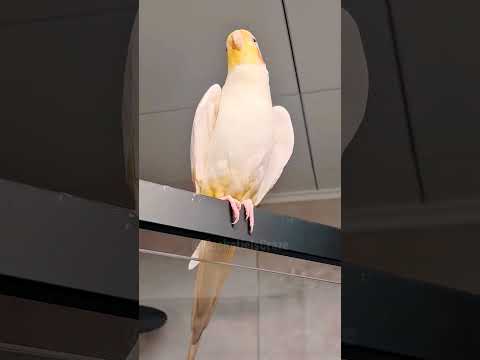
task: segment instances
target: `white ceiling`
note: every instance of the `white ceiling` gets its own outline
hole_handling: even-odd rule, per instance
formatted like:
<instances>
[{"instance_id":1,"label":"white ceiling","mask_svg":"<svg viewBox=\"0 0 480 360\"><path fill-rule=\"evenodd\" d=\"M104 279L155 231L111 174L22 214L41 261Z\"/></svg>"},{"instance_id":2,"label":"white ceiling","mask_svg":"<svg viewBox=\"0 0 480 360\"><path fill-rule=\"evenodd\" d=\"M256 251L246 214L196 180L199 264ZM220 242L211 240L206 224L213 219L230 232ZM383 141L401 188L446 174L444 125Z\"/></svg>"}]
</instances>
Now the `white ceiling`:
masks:
<instances>
[{"instance_id":1,"label":"white ceiling","mask_svg":"<svg viewBox=\"0 0 480 360\"><path fill-rule=\"evenodd\" d=\"M223 84L226 75L225 36L236 28L247 28L255 34L269 69L274 104L286 106L292 118L295 134L295 147L293 156L273 192L277 193L337 191L340 186L341 132L340 28L341 0L285 0L288 27L281 0L201 0L178 0L171 2L156 0L140 0L140 178L185 189L192 189L189 160L190 133L196 104L209 86L215 83ZM297 70L301 91L299 91L295 69Z\"/></svg>"}]
</instances>

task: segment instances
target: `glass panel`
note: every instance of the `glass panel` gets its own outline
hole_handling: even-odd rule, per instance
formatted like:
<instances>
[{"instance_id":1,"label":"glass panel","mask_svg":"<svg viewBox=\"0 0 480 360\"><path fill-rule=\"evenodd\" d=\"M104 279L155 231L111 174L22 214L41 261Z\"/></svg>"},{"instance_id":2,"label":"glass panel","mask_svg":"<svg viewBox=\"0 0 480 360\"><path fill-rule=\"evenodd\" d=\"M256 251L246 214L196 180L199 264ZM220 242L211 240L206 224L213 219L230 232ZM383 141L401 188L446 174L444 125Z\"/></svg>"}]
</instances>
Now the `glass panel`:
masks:
<instances>
[{"instance_id":1,"label":"glass panel","mask_svg":"<svg viewBox=\"0 0 480 360\"><path fill-rule=\"evenodd\" d=\"M259 271L259 360L289 360L293 359L306 360L327 360L340 359L341 351L341 297L340 284L288 275Z\"/></svg>"},{"instance_id":2,"label":"glass panel","mask_svg":"<svg viewBox=\"0 0 480 360\"><path fill-rule=\"evenodd\" d=\"M191 257L200 241L200 240L158 232L141 229L139 235L140 249L157 251L167 253ZM235 256L230 263L235 264L253 267L257 266L257 252L249 249L237 248Z\"/></svg>"},{"instance_id":3,"label":"glass panel","mask_svg":"<svg viewBox=\"0 0 480 360\"><path fill-rule=\"evenodd\" d=\"M341 282L341 272L339 267L331 265L298 259L265 252L260 252L242 248L237 248L235 257L231 260L231 264L239 265L303 276L312 277L337 282ZM139 237L140 249L145 250L152 250L158 252L191 257L199 242L199 240L147 230L140 229Z\"/></svg>"},{"instance_id":4,"label":"glass panel","mask_svg":"<svg viewBox=\"0 0 480 360\"><path fill-rule=\"evenodd\" d=\"M243 359L275 360L290 359L340 359L340 284L316 279L260 270L248 266L211 264L220 268L230 266L230 274L221 293L213 316L201 339L197 359ZM140 304L164 310L169 319L163 328L141 335L140 340L140 359L145 360L163 359L182 360L186 359L190 335L191 315L196 271L188 271L188 257L162 253L140 253Z\"/></svg>"}]
</instances>

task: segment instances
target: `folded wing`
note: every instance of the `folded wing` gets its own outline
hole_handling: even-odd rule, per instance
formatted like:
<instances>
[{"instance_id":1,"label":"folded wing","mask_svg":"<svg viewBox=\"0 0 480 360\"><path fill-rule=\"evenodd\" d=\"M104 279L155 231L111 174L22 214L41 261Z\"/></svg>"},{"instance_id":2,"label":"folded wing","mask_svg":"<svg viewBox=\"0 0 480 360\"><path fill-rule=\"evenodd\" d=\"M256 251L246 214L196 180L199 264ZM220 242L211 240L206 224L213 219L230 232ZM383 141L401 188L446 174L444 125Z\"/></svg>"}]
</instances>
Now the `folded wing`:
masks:
<instances>
[{"instance_id":1,"label":"folded wing","mask_svg":"<svg viewBox=\"0 0 480 360\"><path fill-rule=\"evenodd\" d=\"M206 180L206 160L210 138L216 123L221 95L221 87L217 84L213 84L206 92L199 103L196 110L192 127L190 153L192 180L195 185L196 193L200 193L199 183ZM198 265L198 261L192 260L189 263L189 269L192 270ZM200 245L195 251L192 257L199 258Z\"/></svg>"},{"instance_id":2,"label":"folded wing","mask_svg":"<svg viewBox=\"0 0 480 360\"><path fill-rule=\"evenodd\" d=\"M198 184L201 181L206 179L206 158L211 135L216 123L221 95L221 87L217 84L210 87L204 95L198 105L195 114L192 128L191 139L190 154L192 177L197 193L200 191Z\"/></svg>"},{"instance_id":3,"label":"folded wing","mask_svg":"<svg viewBox=\"0 0 480 360\"><path fill-rule=\"evenodd\" d=\"M281 106L275 106L273 109L273 121L274 143L268 164L265 176L254 199L255 206L259 204L264 197L275 184L278 180L285 166L293 153L294 141L294 134L290 116L287 110Z\"/></svg>"}]
</instances>

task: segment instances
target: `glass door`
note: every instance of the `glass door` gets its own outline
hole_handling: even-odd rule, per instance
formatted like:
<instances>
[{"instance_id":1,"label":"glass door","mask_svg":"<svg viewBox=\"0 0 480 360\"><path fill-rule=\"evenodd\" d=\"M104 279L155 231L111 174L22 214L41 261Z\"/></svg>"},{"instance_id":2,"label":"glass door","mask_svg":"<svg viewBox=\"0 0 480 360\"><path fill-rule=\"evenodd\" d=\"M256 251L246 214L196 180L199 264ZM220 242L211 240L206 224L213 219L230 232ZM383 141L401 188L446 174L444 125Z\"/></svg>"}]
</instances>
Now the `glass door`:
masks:
<instances>
[{"instance_id":1,"label":"glass door","mask_svg":"<svg viewBox=\"0 0 480 360\"><path fill-rule=\"evenodd\" d=\"M240 249L240 253L231 264L209 263L220 271L229 268L229 275L221 292L211 320L200 341L197 359L229 359L288 360L340 359L341 345L340 335L341 327L341 299L340 268L298 259L292 264L287 257ZM191 318L196 270L188 270L189 256L144 249L140 251L140 304L162 310L169 318L163 327L141 335L139 341L139 359L144 360L171 359L186 359L191 333Z\"/></svg>"}]
</instances>

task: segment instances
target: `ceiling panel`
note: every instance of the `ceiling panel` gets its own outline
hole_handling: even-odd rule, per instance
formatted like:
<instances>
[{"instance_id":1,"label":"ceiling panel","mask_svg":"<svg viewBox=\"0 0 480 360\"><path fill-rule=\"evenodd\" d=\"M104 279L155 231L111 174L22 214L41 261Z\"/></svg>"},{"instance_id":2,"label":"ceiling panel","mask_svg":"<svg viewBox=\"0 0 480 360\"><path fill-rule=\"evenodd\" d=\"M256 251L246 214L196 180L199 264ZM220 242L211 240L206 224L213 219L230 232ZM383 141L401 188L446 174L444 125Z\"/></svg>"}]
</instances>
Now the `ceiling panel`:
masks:
<instances>
[{"instance_id":1,"label":"ceiling panel","mask_svg":"<svg viewBox=\"0 0 480 360\"><path fill-rule=\"evenodd\" d=\"M140 147L140 178L146 180L188 190L193 190L191 178L190 163L190 141L191 131L194 113L194 108L145 115L141 115L139 132L140 136L139 149Z\"/></svg>"},{"instance_id":2,"label":"ceiling panel","mask_svg":"<svg viewBox=\"0 0 480 360\"><path fill-rule=\"evenodd\" d=\"M1 129L0 134L0 177L44 188L73 194L82 197L125 207L134 208L133 194L129 190L125 174L124 141L122 134L122 97L125 63L132 25L135 17L135 9L125 12L106 12L98 15L57 18L53 21L41 21L2 27L0 38L2 49L0 64Z\"/></svg>"},{"instance_id":3,"label":"ceiling panel","mask_svg":"<svg viewBox=\"0 0 480 360\"><path fill-rule=\"evenodd\" d=\"M300 99L298 95L293 96L273 96L272 100L274 104L284 106L289 112L294 130L295 140L294 150L290 160L285 168L283 173L272 192L285 192L311 190L315 189L315 182L310 158L306 131L302 113Z\"/></svg>"},{"instance_id":4,"label":"ceiling panel","mask_svg":"<svg viewBox=\"0 0 480 360\"><path fill-rule=\"evenodd\" d=\"M60 0L49 0L37 1L33 0L27 1L23 0L9 3L8 11L2 11L0 14L0 23L13 23L26 22L57 18L71 16L82 16L102 13L119 10L123 10L128 7L134 12L138 7L138 0L86 0L74 2L67 2Z\"/></svg>"},{"instance_id":5,"label":"ceiling panel","mask_svg":"<svg viewBox=\"0 0 480 360\"><path fill-rule=\"evenodd\" d=\"M140 112L143 113L182 107L190 107L195 105L209 86L216 82L223 84L226 74L225 37L236 28L246 28L251 30L258 40L270 72L272 91L279 94L294 94L298 92L282 4L280 0L266 0L262 1L248 0L237 1L233 0L220 1L214 0L195 1L179 0L167 3L163 1L151 0L140 0Z\"/></svg>"},{"instance_id":6,"label":"ceiling panel","mask_svg":"<svg viewBox=\"0 0 480 360\"><path fill-rule=\"evenodd\" d=\"M479 165L480 151L479 141L480 127L480 104L478 95L480 52L478 45L478 17L480 6L478 2L466 1L456 7L447 2L429 1L396 1L391 1L400 57L401 57L407 97L420 168L427 201L466 200L480 198L480 169Z\"/></svg>"},{"instance_id":7,"label":"ceiling panel","mask_svg":"<svg viewBox=\"0 0 480 360\"><path fill-rule=\"evenodd\" d=\"M341 90L331 90L303 95L304 107L310 136L313 159L319 185L319 188L333 188L340 187L341 179Z\"/></svg>"},{"instance_id":8,"label":"ceiling panel","mask_svg":"<svg viewBox=\"0 0 480 360\"><path fill-rule=\"evenodd\" d=\"M140 177L146 180L185 189L192 191L190 167L190 139L191 129L194 113L193 108L142 115L140 121ZM274 103L286 107L291 116L295 133L295 144L294 153L276 187L275 191L287 191L310 190L315 188L313 173L310 163L306 134L300 104L299 95L293 96L273 96Z\"/></svg>"},{"instance_id":9,"label":"ceiling panel","mask_svg":"<svg viewBox=\"0 0 480 360\"><path fill-rule=\"evenodd\" d=\"M308 92L323 89L335 89L340 88L341 46L341 0L286 0L288 18L299 78L301 90Z\"/></svg>"},{"instance_id":10,"label":"ceiling panel","mask_svg":"<svg viewBox=\"0 0 480 360\"><path fill-rule=\"evenodd\" d=\"M384 1L375 1L368 7L356 0L343 0L342 5L357 23L362 40L368 67L369 81L369 89L366 112L356 134L344 152L342 158L342 203L344 211L350 211L354 208L362 208L383 205L411 204L420 202L420 194L411 149L405 110L403 104L401 87L390 29L387 5ZM342 107L354 103L350 98L342 102ZM342 93L343 98L354 93ZM344 70L342 66L342 79Z\"/></svg>"}]
</instances>

